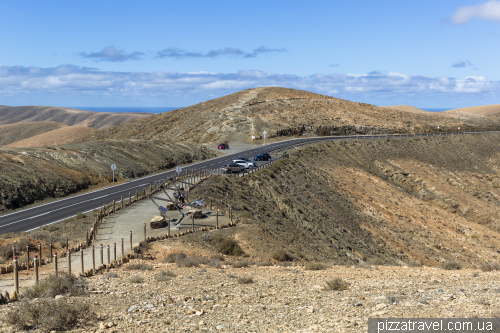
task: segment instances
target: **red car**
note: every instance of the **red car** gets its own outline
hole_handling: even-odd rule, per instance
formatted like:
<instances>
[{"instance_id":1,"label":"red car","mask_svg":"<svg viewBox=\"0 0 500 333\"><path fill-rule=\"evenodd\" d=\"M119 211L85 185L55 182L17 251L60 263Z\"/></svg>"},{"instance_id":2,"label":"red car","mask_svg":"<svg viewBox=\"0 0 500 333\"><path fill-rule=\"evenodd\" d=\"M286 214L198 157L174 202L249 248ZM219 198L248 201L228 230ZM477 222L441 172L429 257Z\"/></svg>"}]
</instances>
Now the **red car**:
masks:
<instances>
[{"instance_id":1,"label":"red car","mask_svg":"<svg viewBox=\"0 0 500 333\"><path fill-rule=\"evenodd\" d=\"M229 149L229 145L226 143L222 143L218 145L218 149Z\"/></svg>"}]
</instances>

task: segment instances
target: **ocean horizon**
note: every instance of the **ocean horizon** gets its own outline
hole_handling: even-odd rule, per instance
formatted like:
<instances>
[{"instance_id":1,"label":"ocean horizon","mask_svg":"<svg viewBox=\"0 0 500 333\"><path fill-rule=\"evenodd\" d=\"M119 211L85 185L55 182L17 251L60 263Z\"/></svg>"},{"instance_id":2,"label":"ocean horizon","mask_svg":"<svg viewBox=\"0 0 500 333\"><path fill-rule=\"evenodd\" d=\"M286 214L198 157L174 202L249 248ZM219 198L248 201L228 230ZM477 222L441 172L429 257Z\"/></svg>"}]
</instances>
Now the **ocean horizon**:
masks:
<instances>
[{"instance_id":1,"label":"ocean horizon","mask_svg":"<svg viewBox=\"0 0 500 333\"><path fill-rule=\"evenodd\" d=\"M98 112L121 113L153 113L155 114L162 113L174 110L181 108L182 107L81 107L77 107L71 106L67 108L69 108L81 110Z\"/></svg>"}]
</instances>

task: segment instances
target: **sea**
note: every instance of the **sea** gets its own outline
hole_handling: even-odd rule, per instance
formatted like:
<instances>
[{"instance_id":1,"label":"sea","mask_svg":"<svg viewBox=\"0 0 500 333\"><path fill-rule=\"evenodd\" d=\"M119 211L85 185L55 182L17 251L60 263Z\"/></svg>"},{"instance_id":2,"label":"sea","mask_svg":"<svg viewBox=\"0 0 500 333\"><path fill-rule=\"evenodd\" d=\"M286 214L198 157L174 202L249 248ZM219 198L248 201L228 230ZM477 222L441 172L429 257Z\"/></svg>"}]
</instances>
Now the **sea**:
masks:
<instances>
[{"instance_id":1,"label":"sea","mask_svg":"<svg viewBox=\"0 0 500 333\"><path fill-rule=\"evenodd\" d=\"M155 114L162 113L174 110L181 108L182 107L80 107L68 106L71 108L81 110L99 112L122 113L153 113Z\"/></svg>"},{"instance_id":2,"label":"sea","mask_svg":"<svg viewBox=\"0 0 500 333\"><path fill-rule=\"evenodd\" d=\"M439 112L449 110L455 109L453 108L420 108L421 110L433 112Z\"/></svg>"}]
</instances>

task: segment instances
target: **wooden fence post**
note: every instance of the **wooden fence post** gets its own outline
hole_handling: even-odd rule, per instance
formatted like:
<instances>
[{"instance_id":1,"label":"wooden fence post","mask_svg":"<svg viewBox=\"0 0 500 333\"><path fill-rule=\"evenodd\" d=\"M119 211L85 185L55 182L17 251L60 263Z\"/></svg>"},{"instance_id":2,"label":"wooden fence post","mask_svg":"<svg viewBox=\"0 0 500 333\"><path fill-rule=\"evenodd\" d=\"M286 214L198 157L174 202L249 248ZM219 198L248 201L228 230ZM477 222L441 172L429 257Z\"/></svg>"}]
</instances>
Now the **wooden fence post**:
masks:
<instances>
[{"instance_id":1,"label":"wooden fence post","mask_svg":"<svg viewBox=\"0 0 500 333\"><path fill-rule=\"evenodd\" d=\"M69 249L67 249L68 265L68 274L71 275L71 253Z\"/></svg>"},{"instance_id":2,"label":"wooden fence post","mask_svg":"<svg viewBox=\"0 0 500 333\"><path fill-rule=\"evenodd\" d=\"M104 264L103 257L103 244L100 244L100 265L102 266Z\"/></svg>"},{"instance_id":3,"label":"wooden fence post","mask_svg":"<svg viewBox=\"0 0 500 333\"><path fill-rule=\"evenodd\" d=\"M121 209L122 211L124 207L123 200L123 196L121 196Z\"/></svg>"},{"instance_id":4,"label":"wooden fence post","mask_svg":"<svg viewBox=\"0 0 500 333\"><path fill-rule=\"evenodd\" d=\"M131 198L131 194L129 191L129 205L130 207L132 203Z\"/></svg>"},{"instance_id":5,"label":"wooden fence post","mask_svg":"<svg viewBox=\"0 0 500 333\"><path fill-rule=\"evenodd\" d=\"M148 241L147 240L146 229L146 223L144 223L144 242Z\"/></svg>"},{"instance_id":6,"label":"wooden fence post","mask_svg":"<svg viewBox=\"0 0 500 333\"><path fill-rule=\"evenodd\" d=\"M117 259L116 252L116 243L114 243L114 259L115 263Z\"/></svg>"},{"instance_id":7,"label":"wooden fence post","mask_svg":"<svg viewBox=\"0 0 500 333\"><path fill-rule=\"evenodd\" d=\"M51 242L49 245L49 251L50 263L53 263L52 251L53 247Z\"/></svg>"},{"instance_id":8,"label":"wooden fence post","mask_svg":"<svg viewBox=\"0 0 500 333\"><path fill-rule=\"evenodd\" d=\"M81 263L81 274L83 277L84 273L84 256L83 247L80 247Z\"/></svg>"},{"instance_id":9,"label":"wooden fence post","mask_svg":"<svg viewBox=\"0 0 500 333\"><path fill-rule=\"evenodd\" d=\"M116 212L116 208L115 199L113 199L113 214L117 213Z\"/></svg>"},{"instance_id":10,"label":"wooden fence post","mask_svg":"<svg viewBox=\"0 0 500 333\"><path fill-rule=\"evenodd\" d=\"M191 216L192 220L192 230L194 233L194 212Z\"/></svg>"},{"instance_id":11,"label":"wooden fence post","mask_svg":"<svg viewBox=\"0 0 500 333\"><path fill-rule=\"evenodd\" d=\"M171 231L170 218L168 218L168 235L169 239L171 235Z\"/></svg>"},{"instance_id":12,"label":"wooden fence post","mask_svg":"<svg viewBox=\"0 0 500 333\"><path fill-rule=\"evenodd\" d=\"M57 252L54 252L53 256L54 258L54 274L57 278L58 274L58 267Z\"/></svg>"},{"instance_id":13,"label":"wooden fence post","mask_svg":"<svg viewBox=\"0 0 500 333\"><path fill-rule=\"evenodd\" d=\"M110 262L110 247L108 243L107 248L107 263L109 266Z\"/></svg>"},{"instance_id":14,"label":"wooden fence post","mask_svg":"<svg viewBox=\"0 0 500 333\"><path fill-rule=\"evenodd\" d=\"M29 260L30 256L29 258L30 253L29 249L29 245L30 244L26 245L27 255L27 270L29 273L30 263L30 258Z\"/></svg>"},{"instance_id":15,"label":"wooden fence post","mask_svg":"<svg viewBox=\"0 0 500 333\"><path fill-rule=\"evenodd\" d=\"M216 212L216 229L219 229L219 217L218 219L219 215L219 209L217 209Z\"/></svg>"},{"instance_id":16,"label":"wooden fence post","mask_svg":"<svg viewBox=\"0 0 500 333\"><path fill-rule=\"evenodd\" d=\"M34 267L35 279L35 283L38 283L39 281L38 267L39 263L38 260L38 256L36 255L34 255Z\"/></svg>"},{"instance_id":17,"label":"wooden fence post","mask_svg":"<svg viewBox=\"0 0 500 333\"><path fill-rule=\"evenodd\" d=\"M18 294L19 292L19 286L18 269L18 260L17 256L14 256L13 259L14 279L15 289Z\"/></svg>"},{"instance_id":18,"label":"wooden fence post","mask_svg":"<svg viewBox=\"0 0 500 333\"><path fill-rule=\"evenodd\" d=\"M92 262L93 272L95 272L95 248L93 244L92 246Z\"/></svg>"},{"instance_id":19,"label":"wooden fence post","mask_svg":"<svg viewBox=\"0 0 500 333\"><path fill-rule=\"evenodd\" d=\"M38 252L39 259L40 261L38 262L39 266L41 265L42 253L42 246L40 242L38 245L38 250L39 254Z\"/></svg>"},{"instance_id":20,"label":"wooden fence post","mask_svg":"<svg viewBox=\"0 0 500 333\"><path fill-rule=\"evenodd\" d=\"M133 249L132 244L132 231L130 231L130 250L132 250Z\"/></svg>"},{"instance_id":21,"label":"wooden fence post","mask_svg":"<svg viewBox=\"0 0 500 333\"><path fill-rule=\"evenodd\" d=\"M16 247L14 244L12 247L13 253L13 257L16 257Z\"/></svg>"},{"instance_id":22,"label":"wooden fence post","mask_svg":"<svg viewBox=\"0 0 500 333\"><path fill-rule=\"evenodd\" d=\"M121 248L122 260L125 256L124 249L124 240L125 239L121 238Z\"/></svg>"},{"instance_id":23,"label":"wooden fence post","mask_svg":"<svg viewBox=\"0 0 500 333\"><path fill-rule=\"evenodd\" d=\"M70 249L69 248L69 244L68 237L66 237L66 250Z\"/></svg>"}]
</instances>

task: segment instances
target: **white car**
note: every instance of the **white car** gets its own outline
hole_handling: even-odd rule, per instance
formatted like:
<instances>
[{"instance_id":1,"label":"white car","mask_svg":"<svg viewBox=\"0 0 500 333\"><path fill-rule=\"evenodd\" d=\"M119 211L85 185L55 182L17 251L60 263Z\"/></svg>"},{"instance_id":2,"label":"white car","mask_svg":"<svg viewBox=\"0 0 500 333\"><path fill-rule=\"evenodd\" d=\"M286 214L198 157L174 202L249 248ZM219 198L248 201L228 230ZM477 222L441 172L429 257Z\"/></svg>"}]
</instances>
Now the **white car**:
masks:
<instances>
[{"instance_id":1,"label":"white car","mask_svg":"<svg viewBox=\"0 0 500 333\"><path fill-rule=\"evenodd\" d=\"M247 169L251 169L251 168L255 167L255 163L250 161L246 161L241 159L235 159L237 160L233 160L232 163L237 164L243 166Z\"/></svg>"}]
</instances>

